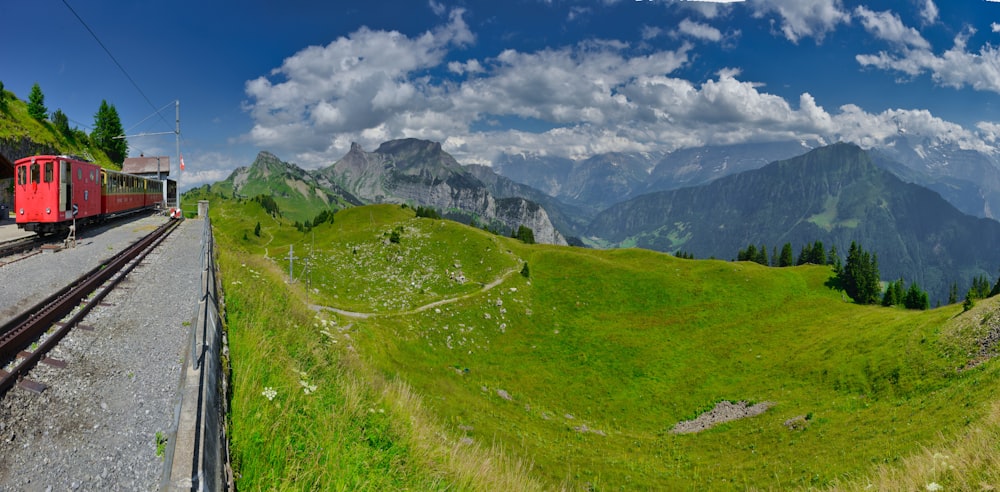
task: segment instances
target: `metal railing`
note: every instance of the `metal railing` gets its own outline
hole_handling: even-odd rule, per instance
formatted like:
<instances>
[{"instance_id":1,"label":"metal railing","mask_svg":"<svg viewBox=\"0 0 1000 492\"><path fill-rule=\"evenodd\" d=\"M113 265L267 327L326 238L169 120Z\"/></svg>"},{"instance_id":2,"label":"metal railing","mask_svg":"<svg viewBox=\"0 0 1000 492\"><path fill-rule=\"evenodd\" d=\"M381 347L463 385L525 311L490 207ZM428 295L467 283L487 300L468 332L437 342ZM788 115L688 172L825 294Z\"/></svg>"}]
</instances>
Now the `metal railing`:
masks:
<instances>
[{"instance_id":1,"label":"metal railing","mask_svg":"<svg viewBox=\"0 0 1000 492\"><path fill-rule=\"evenodd\" d=\"M161 489L167 491L191 490L196 491L231 490L232 486L228 463L227 440L225 433L226 383L222 367L223 335L214 244L210 220L205 216L202 241L201 292L197 321L190 333L190 347L181 374L181 398L177 405L176 430L172 439L168 441L165 459L164 480Z\"/></svg>"}]
</instances>

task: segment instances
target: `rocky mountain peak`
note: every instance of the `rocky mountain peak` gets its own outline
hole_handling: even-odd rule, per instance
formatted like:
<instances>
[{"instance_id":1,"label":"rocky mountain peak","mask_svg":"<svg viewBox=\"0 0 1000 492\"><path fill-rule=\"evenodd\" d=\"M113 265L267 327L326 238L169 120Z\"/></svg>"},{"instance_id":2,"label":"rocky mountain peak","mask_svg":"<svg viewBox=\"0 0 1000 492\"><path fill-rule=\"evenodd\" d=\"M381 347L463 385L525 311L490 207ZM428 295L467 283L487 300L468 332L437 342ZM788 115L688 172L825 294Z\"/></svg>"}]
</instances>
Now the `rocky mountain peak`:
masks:
<instances>
[{"instance_id":1,"label":"rocky mountain peak","mask_svg":"<svg viewBox=\"0 0 1000 492\"><path fill-rule=\"evenodd\" d=\"M284 162L279 158L273 154L267 151L260 151L250 167L250 172L256 172L264 176L274 173L279 173L288 171L288 169L294 166Z\"/></svg>"}]
</instances>

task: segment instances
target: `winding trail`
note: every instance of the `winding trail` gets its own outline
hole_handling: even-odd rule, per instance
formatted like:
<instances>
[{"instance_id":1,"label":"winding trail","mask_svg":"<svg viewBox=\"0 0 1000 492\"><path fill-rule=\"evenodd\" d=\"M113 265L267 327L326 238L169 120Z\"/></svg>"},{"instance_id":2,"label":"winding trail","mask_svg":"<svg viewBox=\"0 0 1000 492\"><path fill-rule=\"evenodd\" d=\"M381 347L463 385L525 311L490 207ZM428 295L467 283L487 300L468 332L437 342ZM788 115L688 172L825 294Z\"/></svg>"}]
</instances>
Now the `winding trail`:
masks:
<instances>
[{"instance_id":1,"label":"winding trail","mask_svg":"<svg viewBox=\"0 0 1000 492\"><path fill-rule=\"evenodd\" d=\"M329 306L310 304L310 308L318 312L324 310L328 310L344 316L362 319L366 319L375 316L399 316L415 314L443 305L452 303L479 295L492 289L499 285L517 271L516 269L510 269L500 276L488 284L484 285L480 290L473 292L432 302L414 309L406 311L383 313L366 313L349 311Z\"/></svg>"}]
</instances>

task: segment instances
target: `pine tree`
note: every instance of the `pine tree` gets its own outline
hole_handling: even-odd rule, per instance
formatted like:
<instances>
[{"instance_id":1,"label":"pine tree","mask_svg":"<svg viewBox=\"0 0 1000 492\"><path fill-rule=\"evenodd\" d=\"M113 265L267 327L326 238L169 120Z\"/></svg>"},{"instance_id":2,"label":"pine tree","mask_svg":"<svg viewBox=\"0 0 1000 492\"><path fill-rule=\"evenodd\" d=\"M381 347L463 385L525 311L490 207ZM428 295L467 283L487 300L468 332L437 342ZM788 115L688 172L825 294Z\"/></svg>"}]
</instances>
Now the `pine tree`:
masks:
<instances>
[{"instance_id":1,"label":"pine tree","mask_svg":"<svg viewBox=\"0 0 1000 492\"><path fill-rule=\"evenodd\" d=\"M746 250L739 250L737 257L737 261L756 261L758 255L756 246L752 244L749 244Z\"/></svg>"},{"instance_id":2,"label":"pine tree","mask_svg":"<svg viewBox=\"0 0 1000 492\"><path fill-rule=\"evenodd\" d=\"M34 83L32 87L29 95L28 112L31 117L39 121L43 120L47 117L48 111L44 104L44 96L38 83Z\"/></svg>"},{"instance_id":3,"label":"pine tree","mask_svg":"<svg viewBox=\"0 0 1000 492\"><path fill-rule=\"evenodd\" d=\"M761 245L757 252L757 256L753 259L755 262L764 266L768 266L769 262L768 261L767 249L766 245Z\"/></svg>"},{"instance_id":4,"label":"pine tree","mask_svg":"<svg viewBox=\"0 0 1000 492\"><path fill-rule=\"evenodd\" d=\"M106 153L113 162L121 164L127 155L128 151L127 139L115 137L124 137L124 133L118 113L114 105L108 105L107 101L103 99L95 118L94 128L90 137L93 144Z\"/></svg>"},{"instance_id":5,"label":"pine tree","mask_svg":"<svg viewBox=\"0 0 1000 492\"><path fill-rule=\"evenodd\" d=\"M880 276L877 256L874 252L869 255L867 252L862 256L868 260L862 284L859 287L859 292L862 296L863 304L875 304L878 300L880 290Z\"/></svg>"},{"instance_id":6,"label":"pine tree","mask_svg":"<svg viewBox=\"0 0 1000 492\"><path fill-rule=\"evenodd\" d=\"M878 266L877 255L869 253L852 241L849 251L847 261L840 276L842 286L847 294L859 304L874 304L878 302L881 290L879 285L880 277Z\"/></svg>"},{"instance_id":7,"label":"pine tree","mask_svg":"<svg viewBox=\"0 0 1000 492\"><path fill-rule=\"evenodd\" d=\"M535 244L535 240L532 229L524 225L520 225L518 228L514 237L527 244Z\"/></svg>"},{"instance_id":8,"label":"pine tree","mask_svg":"<svg viewBox=\"0 0 1000 492\"><path fill-rule=\"evenodd\" d=\"M904 302L905 294L903 279L901 278L892 285L894 292L894 296L897 301L897 304Z\"/></svg>"},{"instance_id":9,"label":"pine tree","mask_svg":"<svg viewBox=\"0 0 1000 492\"><path fill-rule=\"evenodd\" d=\"M811 249L810 245L804 245L800 250L800 252L796 261L796 265L803 265L807 263Z\"/></svg>"},{"instance_id":10,"label":"pine tree","mask_svg":"<svg viewBox=\"0 0 1000 492\"><path fill-rule=\"evenodd\" d=\"M842 282L845 292L848 296L856 301L858 300L858 276L862 274L859 268L861 261L861 256L860 249L856 243L852 240L849 250L846 263L841 276Z\"/></svg>"},{"instance_id":11,"label":"pine tree","mask_svg":"<svg viewBox=\"0 0 1000 492\"><path fill-rule=\"evenodd\" d=\"M0 80L0 110L7 110L7 100L3 82Z\"/></svg>"},{"instance_id":12,"label":"pine tree","mask_svg":"<svg viewBox=\"0 0 1000 492\"><path fill-rule=\"evenodd\" d=\"M889 282L889 285L885 289L885 294L882 295L882 305L886 307L893 306L903 303L903 298L901 294L903 287L903 279L900 279L893 282Z\"/></svg>"},{"instance_id":13,"label":"pine tree","mask_svg":"<svg viewBox=\"0 0 1000 492\"><path fill-rule=\"evenodd\" d=\"M793 252L792 247L790 243L785 243L782 248L778 262L778 267L788 267L794 264Z\"/></svg>"},{"instance_id":14,"label":"pine tree","mask_svg":"<svg viewBox=\"0 0 1000 492\"><path fill-rule=\"evenodd\" d=\"M809 257L809 263L819 265L823 265L827 264L826 252L823 243L817 239L814 243L811 251Z\"/></svg>"},{"instance_id":15,"label":"pine tree","mask_svg":"<svg viewBox=\"0 0 1000 492\"><path fill-rule=\"evenodd\" d=\"M955 304L958 300L957 296L958 294L958 290L957 282L953 282L949 290L949 294L947 304Z\"/></svg>"},{"instance_id":16,"label":"pine tree","mask_svg":"<svg viewBox=\"0 0 1000 492\"><path fill-rule=\"evenodd\" d=\"M881 304L885 307L889 307L894 305L898 302L894 297L894 291L892 285L895 283L891 281L883 295Z\"/></svg>"},{"instance_id":17,"label":"pine tree","mask_svg":"<svg viewBox=\"0 0 1000 492\"><path fill-rule=\"evenodd\" d=\"M976 298L981 299L987 298L991 290L987 279L985 275L980 275L973 278L972 284L972 288L973 294Z\"/></svg>"},{"instance_id":18,"label":"pine tree","mask_svg":"<svg viewBox=\"0 0 1000 492\"><path fill-rule=\"evenodd\" d=\"M53 125L57 131L63 135L68 137L71 135L71 131L69 127L68 117L58 108L52 115L52 119Z\"/></svg>"},{"instance_id":19,"label":"pine tree","mask_svg":"<svg viewBox=\"0 0 1000 492\"><path fill-rule=\"evenodd\" d=\"M904 306L908 309L914 309L925 310L929 308L929 301L927 293L921 289L915 281L910 286L905 295L903 302Z\"/></svg>"}]
</instances>

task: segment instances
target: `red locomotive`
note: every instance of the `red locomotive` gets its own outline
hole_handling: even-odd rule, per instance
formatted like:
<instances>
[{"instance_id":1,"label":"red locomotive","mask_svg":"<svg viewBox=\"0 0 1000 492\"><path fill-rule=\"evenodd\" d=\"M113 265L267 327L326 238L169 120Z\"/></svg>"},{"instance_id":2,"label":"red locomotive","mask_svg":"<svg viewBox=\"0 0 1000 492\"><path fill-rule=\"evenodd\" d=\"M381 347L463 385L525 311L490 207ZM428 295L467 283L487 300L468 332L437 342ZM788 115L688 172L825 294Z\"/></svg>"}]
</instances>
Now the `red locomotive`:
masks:
<instances>
[{"instance_id":1,"label":"red locomotive","mask_svg":"<svg viewBox=\"0 0 1000 492\"><path fill-rule=\"evenodd\" d=\"M18 228L45 234L68 230L75 218L79 226L116 216L162 205L164 200L164 181L107 170L95 164L67 156L41 155L16 160L15 165L15 200L14 207Z\"/></svg>"}]
</instances>

